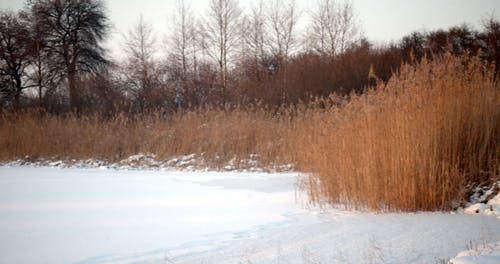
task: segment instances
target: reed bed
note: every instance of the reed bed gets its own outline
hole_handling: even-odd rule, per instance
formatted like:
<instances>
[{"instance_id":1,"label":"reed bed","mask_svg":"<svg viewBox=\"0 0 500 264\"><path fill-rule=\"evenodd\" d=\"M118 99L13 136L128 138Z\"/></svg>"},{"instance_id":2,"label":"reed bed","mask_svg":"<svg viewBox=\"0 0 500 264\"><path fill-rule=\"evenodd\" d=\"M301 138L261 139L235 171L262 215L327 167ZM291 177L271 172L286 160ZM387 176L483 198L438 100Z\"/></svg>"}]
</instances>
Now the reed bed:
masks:
<instances>
[{"instance_id":1,"label":"reed bed","mask_svg":"<svg viewBox=\"0 0 500 264\"><path fill-rule=\"evenodd\" d=\"M232 159L236 160L247 158L252 154L258 154L259 161L265 166L269 164L285 163L288 157L285 144L290 121L262 109L247 110L237 109L199 109L190 111L181 111L167 116L156 114L130 117L122 115L104 119L98 116L87 116L79 117L71 114L63 116L41 115L31 112L4 115L0 122L0 160L24 159L27 155L32 159L45 158L69 160L99 159L111 162L116 162L138 153L153 154L159 159L166 159L177 155L198 154L207 157L214 166L221 165Z\"/></svg>"},{"instance_id":2,"label":"reed bed","mask_svg":"<svg viewBox=\"0 0 500 264\"><path fill-rule=\"evenodd\" d=\"M388 83L381 83L368 89L361 95L352 95L348 98L329 97L317 100L313 103L286 107L274 112L259 106L240 108L207 108L181 111L171 114L150 114L130 117L121 113L111 118L71 115L57 116L36 112L2 113L0 120L0 160L5 161L24 158L75 159L80 160L92 158L115 162L137 153L155 154L158 159L166 159L176 155L195 154L203 155L215 168L230 160L238 160L256 154L262 167L273 164L294 163L299 170L310 173L307 186L312 202L341 203L352 208L394 211L449 210L463 202L472 186L490 184L500 180L500 91L493 66L475 57L446 55L432 60L424 60L417 64L404 64Z\"/></svg>"},{"instance_id":3,"label":"reed bed","mask_svg":"<svg viewBox=\"0 0 500 264\"><path fill-rule=\"evenodd\" d=\"M485 63L474 57L455 57L447 55L432 61L424 60L416 65L406 64L401 66L399 73L395 74L387 84L380 84L366 91L363 95L353 97L340 108L333 107L314 122L315 127L307 130L309 135L298 152L303 154L299 162L301 168L312 173L310 180L310 193L313 201L325 200L332 203L342 203L355 208L368 208L373 210L404 211L429 210L449 210L460 204L467 196L468 187L492 183L500 180L500 92L493 65Z\"/></svg>"}]
</instances>

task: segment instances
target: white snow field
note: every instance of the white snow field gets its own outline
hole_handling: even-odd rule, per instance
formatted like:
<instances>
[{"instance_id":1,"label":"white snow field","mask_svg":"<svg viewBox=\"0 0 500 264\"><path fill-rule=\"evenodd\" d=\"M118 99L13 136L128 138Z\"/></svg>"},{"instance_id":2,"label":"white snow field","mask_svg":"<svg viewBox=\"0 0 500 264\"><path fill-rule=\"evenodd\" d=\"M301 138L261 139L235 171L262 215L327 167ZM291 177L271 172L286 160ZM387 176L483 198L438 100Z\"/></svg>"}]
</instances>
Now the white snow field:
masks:
<instances>
[{"instance_id":1,"label":"white snow field","mask_svg":"<svg viewBox=\"0 0 500 264\"><path fill-rule=\"evenodd\" d=\"M355 212L338 209L307 206L307 197L296 187L299 175L295 173L279 174L224 172L191 172L142 170L37 168L26 166L2 166L0 170L0 263L443 263L465 250L477 250L500 241L500 221L496 215L452 213L378 214Z\"/></svg>"}]
</instances>

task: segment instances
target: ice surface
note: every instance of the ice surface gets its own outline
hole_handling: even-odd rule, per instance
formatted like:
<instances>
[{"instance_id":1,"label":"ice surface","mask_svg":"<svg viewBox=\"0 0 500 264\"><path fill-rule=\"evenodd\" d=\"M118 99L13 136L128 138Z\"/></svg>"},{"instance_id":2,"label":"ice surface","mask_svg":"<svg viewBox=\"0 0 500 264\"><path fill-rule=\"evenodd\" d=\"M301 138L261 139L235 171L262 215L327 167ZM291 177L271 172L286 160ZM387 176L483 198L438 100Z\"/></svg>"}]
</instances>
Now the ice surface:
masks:
<instances>
[{"instance_id":1,"label":"ice surface","mask_svg":"<svg viewBox=\"0 0 500 264\"><path fill-rule=\"evenodd\" d=\"M23 166L0 166L0 263L277 263L430 263L451 258L466 249L471 240L480 246L500 240L500 221L492 216L445 213L377 214L351 212L338 209L309 207L304 194L296 188L298 173L281 174L218 172L192 172L62 168L38 168Z\"/></svg>"},{"instance_id":2,"label":"ice surface","mask_svg":"<svg viewBox=\"0 0 500 264\"><path fill-rule=\"evenodd\" d=\"M294 210L294 175L285 175L178 172L126 171L91 169L60 169L56 168L0 167L0 263L64 263L82 261L99 262L104 256L146 252L153 250L163 250L195 241L214 241L230 239L234 233L262 224L284 221L286 217L281 213ZM229 184L230 188L224 188L224 178Z\"/></svg>"}]
</instances>

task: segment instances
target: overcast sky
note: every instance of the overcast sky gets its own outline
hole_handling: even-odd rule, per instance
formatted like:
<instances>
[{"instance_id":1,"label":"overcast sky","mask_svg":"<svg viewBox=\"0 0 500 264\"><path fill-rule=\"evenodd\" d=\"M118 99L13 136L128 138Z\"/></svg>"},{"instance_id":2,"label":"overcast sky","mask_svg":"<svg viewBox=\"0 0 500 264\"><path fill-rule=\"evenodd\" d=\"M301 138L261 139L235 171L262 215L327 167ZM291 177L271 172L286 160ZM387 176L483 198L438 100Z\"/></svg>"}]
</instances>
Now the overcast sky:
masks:
<instances>
[{"instance_id":1,"label":"overcast sky","mask_svg":"<svg viewBox=\"0 0 500 264\"><path fill-rule=\"evenodd\" d=\"M463 23L468 23L480 30L481 19L490 15L500 18L500 0L353 0L355 10L363 26L363 30L367 38L376 43L384 43L398 39L414 30L431 30L441 28L446 28ZM157 34L161 36L166 34L173 13L176 0L105 0L109 13L109 17L114 26L113 33L108 45L111 49L119 48L122 38L121 34L125 32L137 22L141 13L147 22L152 24ZM297 6L303 10L302 24L307 22L307 11L315 6L316 0L296 0ZM18 9L23 6L24 0L0 0L0 9ZM191 0L192 6L201 13L207 8L209 0ZM253 0L238 0L242 7L248 7Z\"/></svg>"}]
</instances>

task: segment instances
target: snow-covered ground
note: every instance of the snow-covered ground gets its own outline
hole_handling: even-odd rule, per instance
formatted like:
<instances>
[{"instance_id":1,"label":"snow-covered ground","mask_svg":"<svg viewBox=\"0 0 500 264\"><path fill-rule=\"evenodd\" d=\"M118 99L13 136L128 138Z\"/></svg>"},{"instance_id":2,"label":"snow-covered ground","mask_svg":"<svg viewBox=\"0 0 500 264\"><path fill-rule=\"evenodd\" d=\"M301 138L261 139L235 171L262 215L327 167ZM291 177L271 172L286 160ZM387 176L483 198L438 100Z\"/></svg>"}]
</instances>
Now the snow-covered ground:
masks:
<instances>
[{"instance_id":1,"label":"snow-covered ground","mask_svg":"<svg viewBox=\"0 0 500 264\"><path fill-rule=\"evenodd\" d=\"M479 250L500 241L500 220L496 215L455 213L381 214L354 212L331 208L308 207L305 195L296 188L299 175L295 173L278 174L223 172L183 172L167 170L134 170L61 168L18 166L2 166L0 170L0 263L441 263L466 250Z\"/></svg>"},{"instance_id":2,"label":"snow-covered ground","mask_svg":"<svg viewBox=\"0 0 500 264\"><path fill-rule=\"evenodd\" d=\"M500 263L500 242L495 243L487 244L478 246L473 249L467 250L462 252L457 255L457 257L452 259L449 263L456 264L470 264L474 263L489 264L496 264Z\"/></svg>"}]
</instances>

